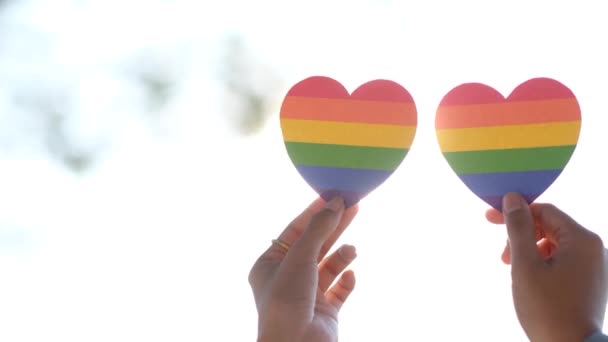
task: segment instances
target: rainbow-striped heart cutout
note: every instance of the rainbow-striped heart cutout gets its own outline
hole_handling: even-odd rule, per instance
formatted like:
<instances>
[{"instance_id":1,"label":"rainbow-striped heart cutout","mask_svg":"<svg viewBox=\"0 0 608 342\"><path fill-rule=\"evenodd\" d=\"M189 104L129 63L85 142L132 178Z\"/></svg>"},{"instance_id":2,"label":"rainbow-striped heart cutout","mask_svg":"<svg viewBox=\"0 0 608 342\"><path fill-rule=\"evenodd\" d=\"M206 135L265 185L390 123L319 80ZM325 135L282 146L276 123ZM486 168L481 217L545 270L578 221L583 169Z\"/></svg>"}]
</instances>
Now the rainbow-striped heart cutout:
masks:
<instances>
[{"instance_id":1,"label":"rainbow-striped heart cutout","mask_svg":"<svg viewBox=\"0 0 608 342\"><path fill-rule=\"evenodd\" d=\"M417 113L415 103L408 91L397 83L387 80L375 80L363 84L350 95L343 85L331 78L320 76L315 76L300 81L289 90L281 106L280 115L281 126L288 155L301 175L316 192L327 201L338 194L344 198L347 207L352 206L384 182L397 168L405 157L414 139L417 122Z\"/></svg>"},{"instance_id":2,"label":"rainbow-striped heart cutout","mask_svg":"<svg viewBox=\"0 0 608 342\"><path fill-rule=\"evenodd\" d=\"M559 82L549 78L533 78L519 85L506 99L496 90L486 85L478 83L463 84L451 90L442 100L436 112L436 132L441 151L451 167L470 190L487 203L498 210L502 210L501 198L508 192L519 192L530 203L540 196L558 177L570 159L577 145L581 124L581 112L577 99L571 90Z\"/></svg>"}]
</instances>

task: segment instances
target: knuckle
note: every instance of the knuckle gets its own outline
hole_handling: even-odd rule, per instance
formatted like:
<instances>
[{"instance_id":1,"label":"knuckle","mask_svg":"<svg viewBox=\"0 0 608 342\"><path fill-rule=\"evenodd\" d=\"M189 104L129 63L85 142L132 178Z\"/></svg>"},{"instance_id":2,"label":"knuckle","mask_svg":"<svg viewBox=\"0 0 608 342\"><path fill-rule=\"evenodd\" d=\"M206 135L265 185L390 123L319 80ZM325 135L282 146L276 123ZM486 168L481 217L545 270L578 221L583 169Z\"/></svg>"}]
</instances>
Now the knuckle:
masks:
<instances>
[{"instance_id":1,"label":"knuckle","mask_svg":"<svg viewBox=\"0 0 608 342\"><path fill-rule=\"evenodd\" d=\"M604 244L602 239L597 233L593 232L589 232L589 245L592 251L595 252L603 252L604 250Z\"/></svg>"},{"instance_id":2,"label":"knuckle","mask_svg":"<svg viewBox=\"0 0 608 342\"><path fill-rule=\"evenodd\" d=\"M310 229L314 230L320 227L326 226L332 222L333 222L334 217L335 213L330 210L325 209L313 216L309 224L308 229Z\"/></svg>"},{"instance_id":3,"label":"knuckle","mask_svg":"<svg viewBox=\"0 0 608 342\"><path fill-rule=\"evenodd\" d=\"M547 218L556 215L554 214L561 211L554 205L550 203L541 203L543 204L538 204L538 206L536 210L538 211L538 217L543 218Z\"/></svg>"},{"instance_id":4,"label":"knuckle","mask_svg":"<svg viewBox=\"0 0 608 342\"><path fill-rule=\"evenodd\" d=\"M336 276L341 272L341 265L336 262L329 262L325 264L325 269L328 273L330 275L335 277Z\"/></svg>"},{"instance_id":5,"label":"knuckle","mask_svg":"<svg viewBox=\"0 0 608 342\"><path fill-rule=\"evenodd\" d=\"M253 273L254 272L249 272L248 278L248 282L250 286L251 287L253 288L255 284L255 277Z\"/></svg>"},{"instance_id":6,"label":"knuckle","mask_svg":"<svg viewBox=\"0 0 608 342\"><path fill-rule=\"evenodd\" d=\"M248 274L248 282L251 287L254 287L256 282L257 276L257 266L256 268L257 262L251 269Z\"/></svg>"},{"instance_id":7,"label":"knuckle","mask_svg":"<svg viewBox=\"0 0 608 342\"><path fill-rule=\"evenodd\" d=\"M332 255L328 260L328 261L325 265L325 269L333 276L337 276L346 266L345 262L343 261L342 257L337 254Z\"/></svg>"},{"instance_id":8,"label":"knuckle","mask_svg":"<svg viewBox=\"0 0 608 342\"><path fill-rule=\"evenodd\" d=\"M555 211L559 209L553 204L549 203L548 203L543 203L541 209L541 210L550 211Z\"/></svg>"},{"instance_id":9,"label":"knuckle","mask_svg":"<svg viewBox=\"0 0 608 342\"><path fill-rule=\"evenodd\" d=\"M332 211L328 209L324 209L319 212L312 218L311 223L318 223L316 224L322 223L334 217L335 213Z\"/></svg>"},{"instance_id":10,"label":"knuckle","mask_svg":"<svg viewBox=\"0 0 608 342\"><path fill-rule=\"evenodd\" d=\"M337 300L338 300L343 303L347 300L348 294L345 290L337 290L333 292L333 293Z\"/></svg>"},{"instance_id":11,"label":"knuckle","mask_svg":"<svg viewBox=\"0 0 608 342\"><path fill-rule=\"evenodd\" d=\"M507 221L511 224L517 224L521 222L523 218L522 212L521 209L507 215L506 218Z\"/></svg>"},{"instance_id":12,"label":"knuckle","mask_svg":"<svg viewBox=\"0 0 608 342\"><path fill-rule=\"evenodd\" d=\"M524 209L519 209L507 215L506 220L507 225L510 226L517 227L521 227L527 225L529 220L528 215L526 215L526 213Z\"/></svg>"},{"instance_id":13,"label":"knuckle","mask_svg":"<svg viewBox=\"0 0 608 342\"><path fill-rule=\"evenodd\" d=\"M318 261L320 262L322 261L324 256L328 253L329 249L329 247L325 244L323 245L322 245L319 253L319 257Z\"/></svg>"}]
</instances>

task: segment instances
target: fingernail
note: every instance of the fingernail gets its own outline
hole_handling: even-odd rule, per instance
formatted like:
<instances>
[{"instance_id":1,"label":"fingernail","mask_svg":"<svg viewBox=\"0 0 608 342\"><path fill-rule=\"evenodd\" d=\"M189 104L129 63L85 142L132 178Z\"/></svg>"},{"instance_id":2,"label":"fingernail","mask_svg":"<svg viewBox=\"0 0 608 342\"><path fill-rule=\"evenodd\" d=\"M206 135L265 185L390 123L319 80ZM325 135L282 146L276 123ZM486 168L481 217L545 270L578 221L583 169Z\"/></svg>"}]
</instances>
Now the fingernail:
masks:
<instances>
[{"instance_id":1,"label":"fingernail","mask_svg":"<svg viewBox=\"0 0 608 342\"><path fill-rule=\"evenodd\" d=\"M328 202L326 203L325 208L334 212L338 212L344 207L344 203L343 199L339 196L333 198Z\"/></svg>"},{"instance_id":2,"label":"fingernail","mask_svg":"<svg viewBox=\"0 0 608 342\"><path fill-rule=\"evenodd\" d=\"M338 252L342 258L349 261L355 259L357 255L355 247L351 245L342 245L338 250Z\"/></svg>"},{"instance_id":3,"label":"fingernail","mask_svg":"<svg viewBox=\"0 0 608 342\"><path fill-rule=\"evenodd\" d=\"M507 193L503 198L503 215L507 215L522 208L522 202L519 195L515 193Z\"/></svg>"}]
</instances>

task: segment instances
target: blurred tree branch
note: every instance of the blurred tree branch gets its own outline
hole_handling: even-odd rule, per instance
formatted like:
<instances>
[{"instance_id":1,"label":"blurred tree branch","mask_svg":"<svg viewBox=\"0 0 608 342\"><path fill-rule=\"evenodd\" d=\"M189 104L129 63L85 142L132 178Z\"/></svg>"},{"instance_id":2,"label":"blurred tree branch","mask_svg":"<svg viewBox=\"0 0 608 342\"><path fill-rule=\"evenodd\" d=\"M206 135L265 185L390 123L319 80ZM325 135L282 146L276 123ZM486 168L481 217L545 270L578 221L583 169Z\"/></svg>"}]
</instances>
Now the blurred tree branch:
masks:
<instances>
[{"instance_id":1,"label":"blurred tree branch","mask_svg":"<svg viewBox=\"0 0 608 342\"><path fill-rule=\"evenodd\" d=\"M81 114L83 100L80 96L91 88L104 91L103 87L119 85L124 90L139 89L139 94L129 92L128 104L123 104L125 98L116 99L117 104L105 103L98 105L104 108L126 105L134 116L140 116L146 123L156 123L156 116L171 99L183 73L178 72L184 68L183 60L185 51L179 49L159 50L136 50L136 58L129 57L134 51L116 51L123 54L121 65L130 61L125 79L124 69L115 70L109 69L101 70L95 65L98 61L88 60L83 63L67 63L57 58L57 44L62 43L57 34L11 15L16 11L8 10L7 3L20 5L18 1L0 0L0 16L10 20L0 20L0 39L2 50L0 57L0 107L4 98L12 99L0 117L5 124L0 127L0 137L5 143L4 148L22 150L24 145L31 146L41 150L74 172L85 172L98 158L102 147L111 142L112 132L120 130L127 118L115 120L107 133L95 127L97 111ZM94 81L100 71L111 82L106 85L88 83L87 77ZM88 133L79 125L86 119L90 124ZM94 108L95 104L88 102L83 108ZM99 96L100 102L105 97Z\"/></svg>"},{"instance_id":2,"label":"blurred tree branch","mask_svg":"<svg viewBox=\"0 0 608 342\"><path fill-rule=\"evenodd\" d=\"M69 129L70 112L69 109L71 96L67 90L56 89L53 91L39 87L29 87L15 91L14 101L17 106L33 117L42 127L42 134L41 141L51 155L63 163L73 171L82 172L92 163L96 155L95 149L91 148L87 149L72 138Z\"/></svg>"},{"instance_id":3,"label":"blurred tree branch","mask_svg":"<svg viewBox=\"0 0 608 342\"><path fill-rule=\"evenodd\" d=\"M126 75L140 87L144 95L146 106L146 114L153 114L158 113L163 107L169 103L175 94L176 88L184 76L183 70L188 67L185 61L190 53L181 49L176 49L172 51L162 51L149 49L140 52L137 56L131 59L127 66Z\"/></svg>"},{"instance_id":4,"label":"blurred tree branch","mask_svg":"<svg viewBox=\"0 0 608 342\"><path fill-rule=\"evenodd\" d=\"M118 107L130 115L139 116L149 124L158 124L161 114L171 114L164 109L173 99L181 83L190 70L190 51L178 47L172 42L162 47L145 45L130 49L128 45L117 44L116 59L111 62L86 51L81 55L92 60L74 60L74 44L81 42L81 36L74 35L67 29L63 37L54 27L38 26L37 21L27 21L27 15L11 16L14 11L7 9L7 4L27 4L16 0L0 0L1 16L15 20L0 20L0 40L3 49L0 55L0 107L4 98L14 99L0 117L6 125L0 126L0 138L8 141L8 146L32 144L75 172L84 172L98 159L103 146L111 142L113 130L117 131L129 120L121 117L110 124L109 133L99 126L97 118L106 110L113 111ZM219 69L219 85L226 95L223 110L241 134L253 134L264 124L272 109L281 85L276 69L254 55L241 36L232 34L223 42ZM100 44L106 49L111 45Z\"/></svg>"}]
</instances>

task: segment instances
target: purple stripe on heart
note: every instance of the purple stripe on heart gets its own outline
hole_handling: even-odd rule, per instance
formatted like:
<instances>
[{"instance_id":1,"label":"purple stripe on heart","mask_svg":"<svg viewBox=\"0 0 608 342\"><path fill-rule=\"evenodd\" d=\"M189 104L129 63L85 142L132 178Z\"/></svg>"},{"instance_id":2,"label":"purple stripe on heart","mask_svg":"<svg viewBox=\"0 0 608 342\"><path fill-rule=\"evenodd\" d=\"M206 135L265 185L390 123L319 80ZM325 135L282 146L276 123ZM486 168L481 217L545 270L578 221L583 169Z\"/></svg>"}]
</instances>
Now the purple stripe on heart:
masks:
<instances>
[{"instance_id":1,"label":"purple stripe on heart","mask_svg":"<svg viewBox=\"0 0 608 342\"><path fill-rule=\"evenodd\" d=\"M492 196L503 196L509 192L517 192L523 194L538 194L543 193L555 180L563 170L543 170L541 171L509 172L501 173L463 174L459 175L460 179L476 194L481 197Z\"/></svg>"},{"instance_id":2,"label":"purple stripe on heart","mask_svg":"<svg viewBox=\"0 0 608 342\"><path fill-rule=\"evenodd\" d=\"M500 211L502 211L502 202L503 196L482 196L481 199L483 200L491 206L495 208ZM526 200L528 203L532 203L537 198L541 195L539 194L521 194Z\"/></svg>"},{"instance_id":3,"label":"purple stripe on heart","mask_svg":"<svg viewBox=\"0 0 608 342\"><path fill-rule=\"evenodd\" d=\"M339 194L346 198L347 196L352 202L357 198L361 198L383 183L394 171L382 170L359 169L347 168L338 168L314 166L308 166L298 165L296 167L298 171L311 187L320 194L324 193L334 195Z\"/></svg>"}]
</instances>

